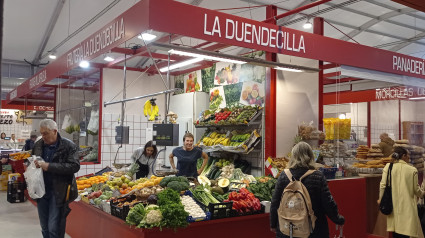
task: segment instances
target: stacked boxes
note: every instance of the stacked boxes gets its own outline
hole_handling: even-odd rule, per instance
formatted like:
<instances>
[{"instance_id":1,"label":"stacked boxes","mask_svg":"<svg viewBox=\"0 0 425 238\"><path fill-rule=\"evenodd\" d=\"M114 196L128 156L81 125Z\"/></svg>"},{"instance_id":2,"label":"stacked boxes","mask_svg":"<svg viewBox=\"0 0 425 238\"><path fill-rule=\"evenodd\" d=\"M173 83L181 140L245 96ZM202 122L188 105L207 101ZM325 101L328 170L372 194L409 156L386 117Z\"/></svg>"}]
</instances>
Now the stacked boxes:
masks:
<instances>
[{"instance_id":1,"label":"stacked boxes","mask_svg":"<svg viewBox=\"0 0 425 238\"><path fill-rule=\"evenodd\" d=\"M10 172L11 171L5 171L1 173L0 178L0 191L5 191L7 190L8 182L8 176Z\"/></svg>"}]
</instances>

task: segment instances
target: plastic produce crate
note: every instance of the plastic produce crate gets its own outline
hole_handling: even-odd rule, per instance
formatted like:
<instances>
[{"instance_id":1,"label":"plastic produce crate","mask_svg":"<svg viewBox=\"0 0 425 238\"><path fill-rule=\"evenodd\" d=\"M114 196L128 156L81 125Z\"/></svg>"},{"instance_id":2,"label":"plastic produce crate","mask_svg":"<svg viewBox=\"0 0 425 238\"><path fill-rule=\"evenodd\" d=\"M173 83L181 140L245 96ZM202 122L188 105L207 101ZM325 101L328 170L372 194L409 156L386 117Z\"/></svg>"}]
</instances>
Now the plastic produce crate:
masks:
<instances>
[{"instance_id":1,"label":"plastic produce crate","mask_svg":"<svg viewBox=\"0 0 425 238\"><path fill-rule=\"evenodd\" d=\"M16 203L25 202L26 200L26 198L24 194L24 189L25 191L26 186L25 182L18 182L14 181L16 182L8 182L7 197L7 201L11 203Z\"/></svg>"},{"instance_id":2,"label":"plastic produce crate","mask_svg":"<svg viewBox=\"0 0 425 238\"><path fill-rule=\"evenodd\" d=\"M129 205L121 206L123 207L118 207L119 202L110 201L110 214L123 220L126 220L126 218L131 208ZM125 200L129 202L135 199L137 197L134 195L133 195L126 197ZM139 203L135 203L134 205L138 204Z\"/></svg>"},{"instance_id":3,"label":"plastic produce crate","mask_svg":"<svg viewBox=\"0 0 425 238\"><path fill-rule=\"evenodd\" d=\"M335 175L338 169L339 168L333 167L331 168L319 168L319 169L324 175L326 179L335 179Z\"/></svg>"},{"instance_id":4,"label":"plastic produce crate","mask_svg":"<svg viewBox=\"0 0 425 238\"><path fill-rule=\"evenodd\" d=\"M239 213L235 210L232 210L232 216L245 216L250 215L261 214L265 213L265 207L262 203L261 205L261 209L257 211L251 211L243 213Z\"/></svg>"},{"instance_id":5,"label":"plastic produce crate","mask_svg":"<svg viewBox=\"0 0 425 238\"><path fill-rule=\"evenodd\" d=\"M191 191L187 190L183 195L187 195L191 197L205 212L206 217L196 217L188 216L187 218L187 222L191 223L196 222L202 221L206 221L211 219L211 213L208 211L206 211L205 210L199 202L194 198L193 197L193 193L192 195Z\"/></svg>"}]
</instances>

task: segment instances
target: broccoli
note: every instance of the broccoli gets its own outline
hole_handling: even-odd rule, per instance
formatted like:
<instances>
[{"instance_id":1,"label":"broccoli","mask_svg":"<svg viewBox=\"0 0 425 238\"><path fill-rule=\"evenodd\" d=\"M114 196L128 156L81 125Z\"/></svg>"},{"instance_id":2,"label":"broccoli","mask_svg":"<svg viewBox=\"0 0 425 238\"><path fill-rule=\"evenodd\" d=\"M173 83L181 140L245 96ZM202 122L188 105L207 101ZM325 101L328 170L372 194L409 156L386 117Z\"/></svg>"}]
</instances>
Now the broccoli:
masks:
<instances>
[{"instance_id":1,"label":"broccoli","mask_svg":"<svg viewBox=\"0 0 425 238\"><path fill-rule=\"evenodd\" d=\"M179 178L179 182L180 180L181 182L189 184L189 182L187 178L183 176L182 176L177 177Z\"/></svg>"},{"instance_id":2,"label":"broccoli","mask_svg":"<svg viewBox=\"0 0 425 238\"><path fill-rule=\"evenodd\" d=\"M183 185L183 183L176 181L172 181L167 184L167 188L173 189L174 190L178 192L182 191L183 189L182 183Z\"/></svg>"},{"instance_id":3,"label":"broccoli","mask_svg":"<svg viewBox=\"0 0 425 238\"><path fill-rule=\"evenodd\" d=\"M173 177L164 177L160 182L160 184L159 185L164 188L166 187L169 182L170 182Z\"/></svg>"}]
</instances>

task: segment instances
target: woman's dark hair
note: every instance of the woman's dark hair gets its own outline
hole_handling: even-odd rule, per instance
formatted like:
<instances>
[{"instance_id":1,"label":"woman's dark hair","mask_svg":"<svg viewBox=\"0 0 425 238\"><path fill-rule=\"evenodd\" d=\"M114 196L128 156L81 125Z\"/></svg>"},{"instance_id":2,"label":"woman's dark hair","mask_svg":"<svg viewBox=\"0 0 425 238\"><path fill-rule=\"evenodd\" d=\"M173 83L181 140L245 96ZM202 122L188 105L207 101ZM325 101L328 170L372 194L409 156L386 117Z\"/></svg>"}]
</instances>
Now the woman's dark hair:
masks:
<instances>
[{"instance_id":1,"label":"woman's dark hair","mask_svg":"<svg viewBox=\"0 0 425 238\"><path fill-rule=\"evenodd\" d=\"M7 136L6 135L3 131L0 136L1 139L3 139Z\"/></svg>"},{"instance_id":2,"label":"woman's dark hair","mask_svg":"<svg viewBox=\"0 0 425 238\"><path fill-rule=\"evenodd\" d=\"M156 145L153 144L153 141L149 141L145 144L144 149L142 154L146 156L146 150L148 147L152 147L154 150L152 156L152 157L156 157L158 151Z\"/></svg>"},{"instance_id":3,"label":"woman's dark hair","mask_svg":"<svg viewBox=\"0 0 425 238\"><path fill-rule=\"evenodd\" d=\"M396 160L400 160L401 159L403 155L407 155L408 153L408 152L405 148L401 147L396 147L395 146L394 151L392 155L392 158Z\"/></svg>"}]
</instances>

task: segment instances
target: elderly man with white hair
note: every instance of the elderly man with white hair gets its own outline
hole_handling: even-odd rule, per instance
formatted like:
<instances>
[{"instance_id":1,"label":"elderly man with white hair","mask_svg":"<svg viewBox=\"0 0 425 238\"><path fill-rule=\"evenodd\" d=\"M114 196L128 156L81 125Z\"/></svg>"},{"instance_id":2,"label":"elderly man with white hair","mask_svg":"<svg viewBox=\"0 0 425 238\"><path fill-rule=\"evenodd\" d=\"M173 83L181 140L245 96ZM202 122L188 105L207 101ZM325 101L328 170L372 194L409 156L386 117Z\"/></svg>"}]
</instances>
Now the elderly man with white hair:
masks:
<instances>
[{"instance_id":1,"label":"elderly man with white hair","mask_svg":"<svg viewBox=\"0 0 425 238\"><path fill-rule=\"evenodd\" d=\"M78 191L74 174L79 171L80 167L79 159L77 154L78 148L74 143L67 139L60 136L56 122L50 119L45 119L40 122L40 132L43 138L37 141L34 146L32 152L33 155L40 156L43 160L34 162L37 167L42 167L46 193L42 198L37 199L37 205L40 223L42 230L42 234L44 238L51 238L64 237L65 233L66 218L70 211L69 203L76 199L78 195Z\"/></svg>"}]
</instances>

